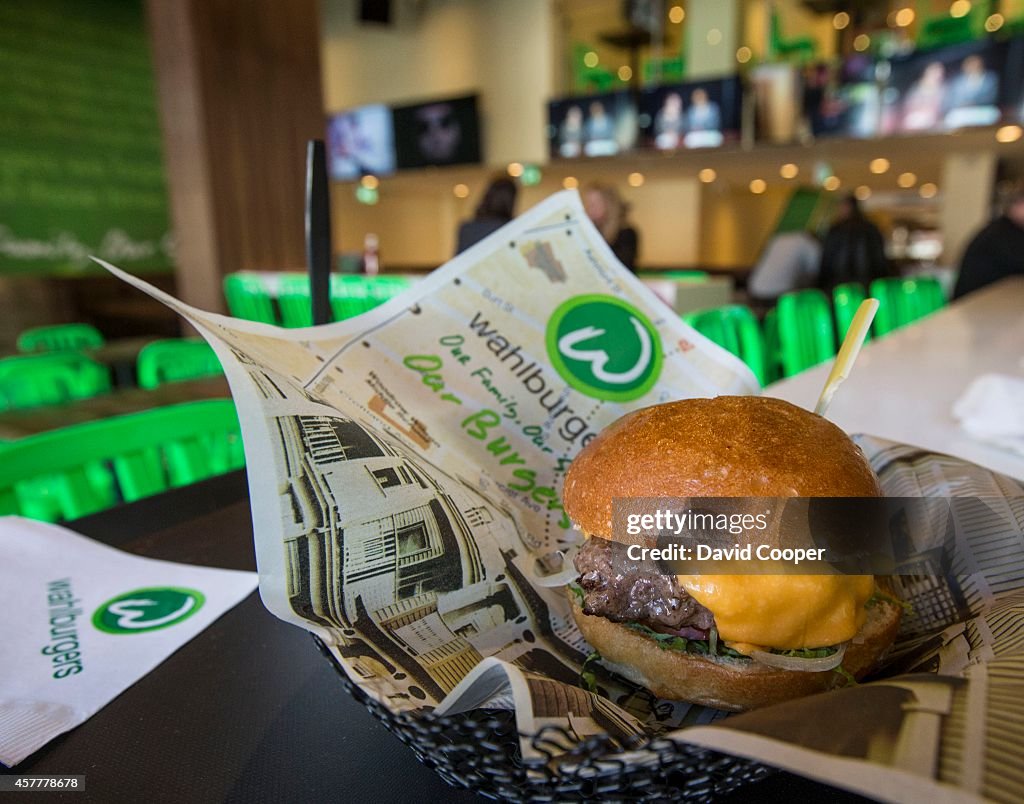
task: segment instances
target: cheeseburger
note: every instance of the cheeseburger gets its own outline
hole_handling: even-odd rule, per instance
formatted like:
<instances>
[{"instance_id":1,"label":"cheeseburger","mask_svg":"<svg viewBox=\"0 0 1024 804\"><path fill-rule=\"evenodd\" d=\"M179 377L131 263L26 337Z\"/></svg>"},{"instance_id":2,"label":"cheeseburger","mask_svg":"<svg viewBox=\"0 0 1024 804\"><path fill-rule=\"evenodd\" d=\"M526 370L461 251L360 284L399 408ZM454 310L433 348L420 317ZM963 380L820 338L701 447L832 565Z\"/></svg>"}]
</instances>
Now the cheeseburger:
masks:
<instances>
[{"instance_id":1,"label":"cheeseburger","mask_svg":"<svg viewBox=\"0 0 1024 804\"><path fill-rule=\"evenodd\" d=\"M588 539L574 560L579 579L568 587L573 616L586 640L600 653L603 664L661 696L739 712L843 685L868 673L894 641L901 613L900 604L878 588L875 577L859 575L663 575L654 561L629 560L612 530L612 500L617 497L881 497L878 481L858 447L834 423L783 401L762 396L686 400L642 409L619 419L588 444L571 465L564 488L564 508Z\"/></svg>"}]
</instances>

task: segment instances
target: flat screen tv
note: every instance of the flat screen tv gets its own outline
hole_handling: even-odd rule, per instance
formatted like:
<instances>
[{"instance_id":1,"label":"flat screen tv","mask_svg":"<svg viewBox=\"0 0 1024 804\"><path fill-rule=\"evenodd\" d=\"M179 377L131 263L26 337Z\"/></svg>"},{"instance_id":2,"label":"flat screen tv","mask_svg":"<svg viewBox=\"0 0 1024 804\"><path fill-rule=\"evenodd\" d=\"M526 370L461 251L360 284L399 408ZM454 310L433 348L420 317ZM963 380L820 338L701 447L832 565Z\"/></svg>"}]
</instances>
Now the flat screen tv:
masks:
<instances>
[{"instance_id":1,"label":"flat screen tv","mask_svg":"<svg viewBox=\"0 0 1024 804\"><path fill-rule=\"evenodd\" d=\"M817 137L838 136L856 138L870 138L878 135L881 115L881 91L876 75L877 65L869 55L856 55L837 63L821 63L812 65L805 69L803 79L803 105L813 134Z\"/></svg>"},{"instance_id":2,"label":"flat screen tv","mask_svg":"<svg viewBox=\"0 0 1024 804\"><path fill-rule=\"evenodd\" d=\"M399 169L481 163L480 125L477 95L437 100L392 108L397 162Z\"/></svg>"},{"instance_id":3,"label":"flat screen tv","mask_svg":"<svg viewBox=\"0 0 1024 804\"><path fill-rule=\"evenodd\" d=\"M368 174L381 176L393 173L396 167L396 162L391 110L386 106L378 104L359 107L331 116L328 120L327 133L328 166L331 179L341 181L354 180Z\"/></svg>"},{"instance_id":4,"label":"flat screen tv","mask_svg":"<svg viewBox=\"0 0 1024 804\"><path fill-rule=\"evenodd\" d=\"M629 91L568 98L549 102L549 118L548 133L551 158L567 158L611 156L633 149L637 138L637 113L636 106Z\"/></svg>"},{"instance_id":5,"label":"flat screen tv","mask_svg":"<svg viewBox=\"0 0 1024 804\"><path fill-rule=\"evenodd\" d=\"M717 147L740 138L742 111L742 87L738 76L695 81L647 89L641 93L639 118L644 146L664 151L696 148Z\"/></svg>"},{"instance_id":6,"label":"flat screen tv","mask_svg":"<svg viewBox=\"0 0 1024 804\"><path fill-rule=\"evenodd\" d=\"M882 119L881 130L884 135L948 130L996 124L1001 118L1001 78L1006 58L1006 46L991 40L981 40L920 52L892 59L882 93Z\"/></svg>"}]
</instances>

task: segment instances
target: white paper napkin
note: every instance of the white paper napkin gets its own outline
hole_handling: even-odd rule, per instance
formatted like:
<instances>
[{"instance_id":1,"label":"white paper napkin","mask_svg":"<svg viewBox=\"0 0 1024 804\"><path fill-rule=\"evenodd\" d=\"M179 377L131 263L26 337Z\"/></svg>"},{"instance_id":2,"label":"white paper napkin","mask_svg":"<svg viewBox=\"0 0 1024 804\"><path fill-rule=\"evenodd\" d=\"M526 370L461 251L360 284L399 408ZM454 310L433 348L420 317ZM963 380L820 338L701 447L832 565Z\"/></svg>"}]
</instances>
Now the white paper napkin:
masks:
<instances>
[{"instance_id":1,"label":"white paper napkin","mask_svg":"<svg viewBox=\"0 0 1024 804\"><path fill-rule=\"evenodd\" d=\"M12 767L57 735L80 724L252 592L258 583L256 573L205 568L137 557L106 546L61 527L16 517L0 517L0 763Z\"/></svg>"},{"instance_id":2,"label":"white paper napkin","mask_svg":"<svg viewBox=\"0 0 1024 804\"><path fill-rule=\"evenodd\" d=\"M1006 375L986 374L975 379L954 405L953 412L965 431L973 437L1024 455L1024 378Z\"/></svg>"}]
</instances>

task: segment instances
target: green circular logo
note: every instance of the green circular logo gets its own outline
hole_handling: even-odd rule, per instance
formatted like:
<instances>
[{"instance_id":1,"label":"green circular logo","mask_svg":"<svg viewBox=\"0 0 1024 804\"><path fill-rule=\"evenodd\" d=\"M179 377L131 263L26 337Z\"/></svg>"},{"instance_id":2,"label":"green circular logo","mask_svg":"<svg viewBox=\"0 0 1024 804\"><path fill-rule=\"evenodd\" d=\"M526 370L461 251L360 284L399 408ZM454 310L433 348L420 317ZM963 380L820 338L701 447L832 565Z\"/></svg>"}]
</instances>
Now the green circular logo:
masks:
<instances>
[{"instance_id":1,"label":"green circular logo","mask_svg":"<svg viewBox=\"0 0 1024 804\"><path fill-rule=\"evenodd\" d=\"M92 623L99 630L113 634L136 634L165 628L184 621L199 611L205 601L204 595L196 590L172 587L155 587L139 589L124 593L103 603L92 616Z\"/></svg>"},{"instance_id":2,"label":"green circular logo","mask_svg":"<svg viewBox=\"0 0 1024 804\"><path fill-rule=\"evenodd\" d=\"M650 390L660 374L663 357L660 339L651 322L635 307L615 297L602 295L583 295L571 298L557 308L548 322L546 333L547 352L557 372L571 387L591 397L612 401L629 401L640 397Z\"/></svg>"}]
</instances>

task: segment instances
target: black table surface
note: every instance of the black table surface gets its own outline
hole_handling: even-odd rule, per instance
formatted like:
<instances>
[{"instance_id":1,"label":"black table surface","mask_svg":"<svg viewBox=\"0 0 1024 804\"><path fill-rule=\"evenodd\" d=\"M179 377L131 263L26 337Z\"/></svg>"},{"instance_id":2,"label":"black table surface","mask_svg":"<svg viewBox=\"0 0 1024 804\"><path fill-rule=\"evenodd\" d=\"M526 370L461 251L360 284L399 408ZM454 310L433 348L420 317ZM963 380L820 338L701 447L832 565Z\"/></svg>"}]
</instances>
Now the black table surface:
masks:
<instances>
[{"instance_id":1,"label":"black table surface","mask_svg":"<svg viewBox=\"0 0 1024 804\"><path fill-rule=\"evenodd\" d=\"M474 793L449 787L343 690L336 675L306 632L269 614L255 592L80 726L58 737L10 771L0 766L0 773L86 775L85 791L36 795L79 802L149 801L153 802L348 801L367 802L480 801ZM251 519L244 471L239 471L75 521L70 528L125 551L154 558L232 569L255 570ZM802 800L859 801L864 800L789 774L780 774L724 799L729 801Z\"/></svg>"}]
</instances>

